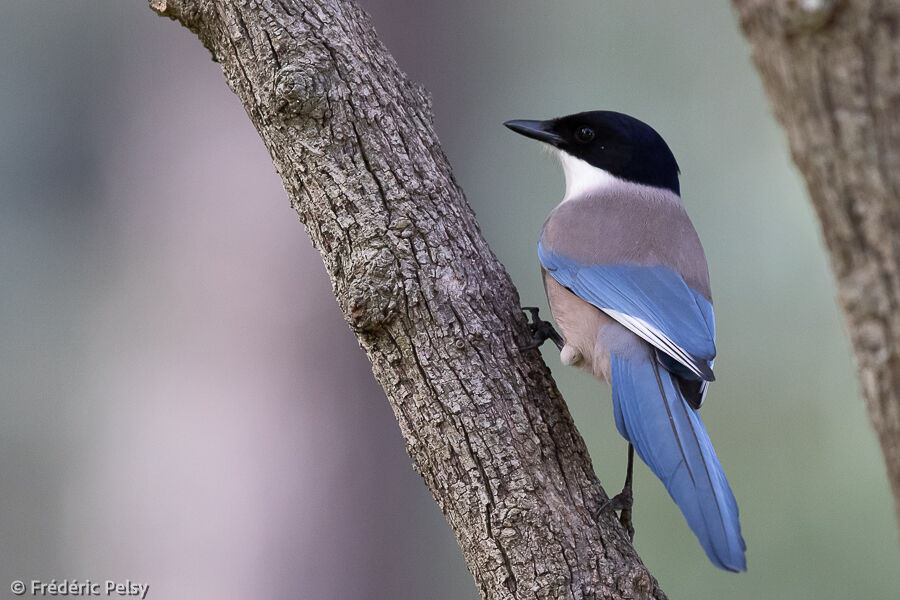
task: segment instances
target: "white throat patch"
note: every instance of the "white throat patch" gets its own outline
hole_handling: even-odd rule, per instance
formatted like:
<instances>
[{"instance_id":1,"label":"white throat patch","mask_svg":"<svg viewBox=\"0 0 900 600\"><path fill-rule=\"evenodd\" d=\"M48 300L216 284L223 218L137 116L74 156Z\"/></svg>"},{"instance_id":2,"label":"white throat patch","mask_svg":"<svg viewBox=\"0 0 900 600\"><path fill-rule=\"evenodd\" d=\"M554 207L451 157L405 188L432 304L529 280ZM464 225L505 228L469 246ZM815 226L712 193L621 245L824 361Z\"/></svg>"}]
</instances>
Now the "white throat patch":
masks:
<instances>
[{"instance_id":1,"label":"white throat patch","mask_svg":"<svg viewBox=\"0 0 900 600\"><path fill-rule=\"evenodd\" d=\"M563 151L557 151L563 167L566 183L566 190L563 202L584 195L594 193L612 186L621 181L609 172L594 166Z\"/></svg>"}]
</instances>

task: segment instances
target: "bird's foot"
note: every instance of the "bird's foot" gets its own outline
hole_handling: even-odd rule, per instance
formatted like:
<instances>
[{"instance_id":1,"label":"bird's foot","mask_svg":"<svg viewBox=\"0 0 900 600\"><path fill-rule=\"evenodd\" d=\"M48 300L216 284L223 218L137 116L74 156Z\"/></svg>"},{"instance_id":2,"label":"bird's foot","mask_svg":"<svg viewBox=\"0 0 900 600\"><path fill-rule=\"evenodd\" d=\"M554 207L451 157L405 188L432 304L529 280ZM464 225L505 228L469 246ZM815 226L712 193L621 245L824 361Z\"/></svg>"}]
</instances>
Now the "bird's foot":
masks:
<instances>
[{"instance_id":1,"label":"bird's foot","mask_svg":"<svg viewBox=\"0 0 900 600\"><path fill-rule=\"evenodd\" d=\"M599 513L609 510L616 511L620 511L619 516L619 520L632 542L635 534L632 519L633 496L632 491L633 474L634 450L633 444L629 443L627 461L627 468L625 482L622 491L618 494L610 499L600 508Z\"/></svg>"},{"instance_id":2,"label":"bird's foot","mask_svg":"<svg viewBox=\"0 0 900 600\"><path fill-rule=\"evenodd\" d=\"M599 510L600 514L607 511L619 511L618 519L628 535L629 539L633 541L635 531L633 526L632 517L633 497L631 488L629 485L618 494L608 500Z\"/></svg>"},{"instance_id":3,"label":"bird's foot","mask_svg":"<svg viewBox=\"0 0 900 600\"><path fill-rule=\"evenodd\" d=\"M542 320L539 315L539 309L536 307L522 307L522 310L528 312L530 316L530 320L528 324L531 335L531 342L528 344L519 348L520 350L525 351L538 348L548 339L554 342L557 347L562 350L564 346L564 342L562 338L550 322Z\"/></svg>"}]
</instances>

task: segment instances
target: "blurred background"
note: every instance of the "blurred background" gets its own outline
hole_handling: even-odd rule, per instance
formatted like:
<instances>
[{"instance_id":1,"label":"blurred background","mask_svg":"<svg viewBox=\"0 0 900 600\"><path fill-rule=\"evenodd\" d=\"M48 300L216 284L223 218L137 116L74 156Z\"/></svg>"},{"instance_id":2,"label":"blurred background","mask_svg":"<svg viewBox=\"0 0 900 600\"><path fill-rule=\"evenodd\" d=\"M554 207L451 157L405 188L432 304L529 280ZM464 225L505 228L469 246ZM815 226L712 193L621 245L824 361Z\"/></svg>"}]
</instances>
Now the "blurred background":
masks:
<instances>
[{"instance_id":1,"label":"blurred background","mask_svg":"<svg viewBox=\"0 0 900 600\"><path fill-rule=\"evenodd\" d=\"M320 261L290 207L268 155L207 51L183 27L154 15L142 0L2 1L0 32L0 599L13 579L124 579L150 584L149 598L303 598L475 599L476 591L450 531L409 461L388 404L337 308ZM363 0L382 38L406 72L433 92L437 131L488 239L518 285L523 302L545 305L535 257L536 233L564 186L554 159L500 126L510 118L545 118L598 107L628 112L656 126L681 162L683 197L708 253L717 311L718 379L702 412L741 507L750 572L735 577L713 568L661 485L642 464L636 469L636 547L670 598L896 598L900 587L900 545L880 453L854 378L853 360L817 225L727 3L596 2ZM590 450L599 478L615 493L621 484L626 447L614 429L609 391L545 353Z\"/></svg>"}]
</instances>

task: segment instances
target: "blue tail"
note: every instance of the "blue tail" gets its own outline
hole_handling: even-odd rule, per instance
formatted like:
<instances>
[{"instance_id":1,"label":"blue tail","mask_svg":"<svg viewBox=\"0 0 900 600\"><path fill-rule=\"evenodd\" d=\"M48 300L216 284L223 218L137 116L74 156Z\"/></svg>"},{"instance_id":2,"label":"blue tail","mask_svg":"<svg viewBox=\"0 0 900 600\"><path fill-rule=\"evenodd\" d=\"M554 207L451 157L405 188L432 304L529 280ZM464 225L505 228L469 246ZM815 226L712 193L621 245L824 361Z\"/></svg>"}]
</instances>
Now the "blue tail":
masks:
<instances>
[{"instance_id":1,"label":"blue tail","mask_svg":"<svg viewBox=\"0 0 900 600\"><path fill-rule=\"evenodd\" d=\"M689 407L680 394L678 384L672 375L649 356L626 359L613 355L611 359L611 374L616 425L621 434L633 444L638 455L662 481L712 562L721 569L737 572L746 570L745 544L741 534L736 501L698 413Z\"/></svg>"}]
</instances>

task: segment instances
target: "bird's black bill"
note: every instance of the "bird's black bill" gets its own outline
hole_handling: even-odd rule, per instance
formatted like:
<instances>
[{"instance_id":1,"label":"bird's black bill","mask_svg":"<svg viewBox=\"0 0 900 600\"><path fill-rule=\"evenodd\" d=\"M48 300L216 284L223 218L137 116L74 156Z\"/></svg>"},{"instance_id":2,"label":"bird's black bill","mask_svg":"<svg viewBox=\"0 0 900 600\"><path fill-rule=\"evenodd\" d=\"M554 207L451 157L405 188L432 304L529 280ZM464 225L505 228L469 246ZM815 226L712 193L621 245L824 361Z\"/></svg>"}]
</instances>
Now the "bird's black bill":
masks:
<instances>
[{"instance_id":1,"label":"bird's black bill","mask_svg":"<svg viewBox=\"0 0 900 600\"><path fill-rule=\"evenodd\" d=\"M555 146L562 142L564 139L547 129L551 122L546 121L526 120L513 120L503 123L506 127L515 132L530 138L545 142Z\"/></svg>"}]
</instances>

